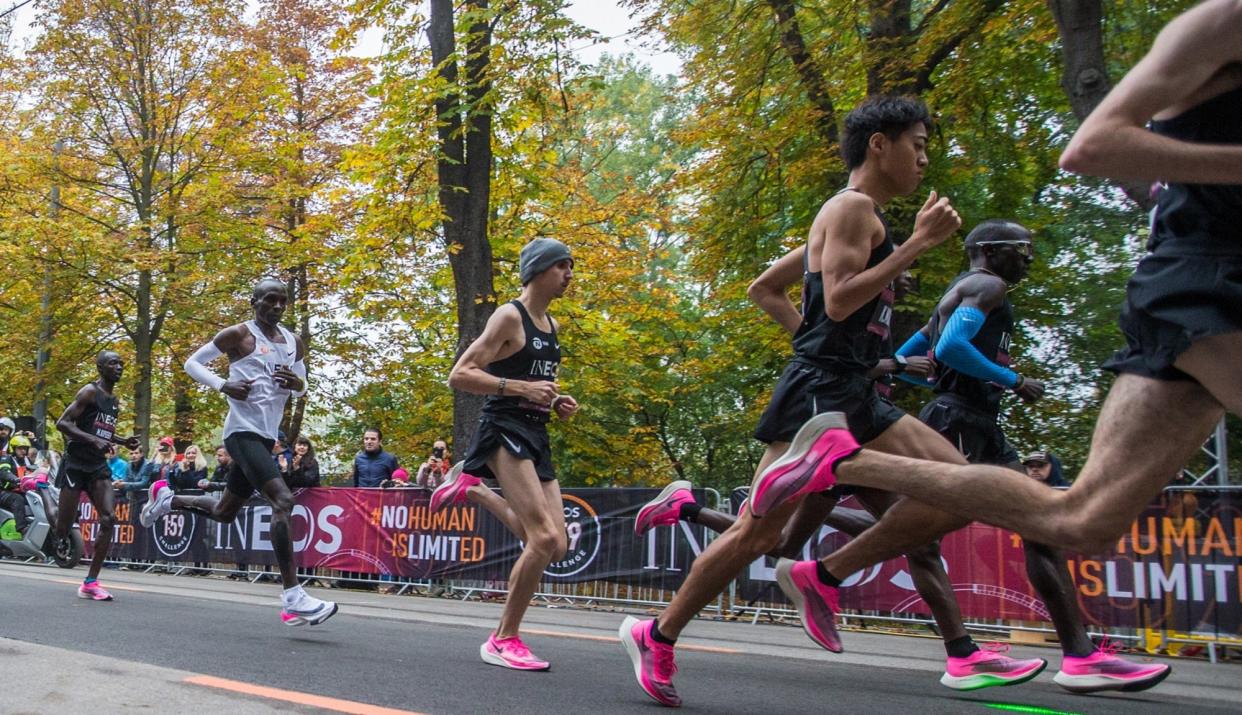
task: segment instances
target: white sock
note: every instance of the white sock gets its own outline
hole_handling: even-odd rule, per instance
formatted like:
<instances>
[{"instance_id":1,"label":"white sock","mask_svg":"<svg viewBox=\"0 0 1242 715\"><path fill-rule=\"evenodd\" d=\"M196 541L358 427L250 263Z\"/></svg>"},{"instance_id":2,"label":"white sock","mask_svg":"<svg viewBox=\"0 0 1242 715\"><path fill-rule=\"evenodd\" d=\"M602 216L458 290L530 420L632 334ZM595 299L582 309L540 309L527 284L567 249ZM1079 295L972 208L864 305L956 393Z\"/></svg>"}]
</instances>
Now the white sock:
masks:
<instances>
[{"instance_id":1,"label":"white sock","mask_svg":"<svg viewBox=\"0 0 1242 715\"><path fill-rule=\"evenodd\" d=\"M304 593L301 585L299 585L283 590L282 595L282 600L285 605L293 605Z\"/></svg>"}]
</instances>

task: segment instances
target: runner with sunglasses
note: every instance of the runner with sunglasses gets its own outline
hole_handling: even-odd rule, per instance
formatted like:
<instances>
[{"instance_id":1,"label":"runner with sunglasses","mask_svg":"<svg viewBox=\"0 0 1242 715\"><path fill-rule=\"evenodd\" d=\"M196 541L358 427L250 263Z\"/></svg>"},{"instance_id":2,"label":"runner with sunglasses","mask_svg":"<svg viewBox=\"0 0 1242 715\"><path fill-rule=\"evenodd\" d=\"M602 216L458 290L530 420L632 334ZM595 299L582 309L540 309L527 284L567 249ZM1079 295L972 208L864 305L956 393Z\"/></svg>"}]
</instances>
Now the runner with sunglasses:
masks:
<instances>
[{"instance_id":1,"label":"runner with sunglasses","mask_svg":"<svg viewBox=\"0 0 1242 715\"><path fill-rule=\"evenodd\" d=\"M919 413L919 419L949 440L970 463L1005 466L1023 473L1019 456L998 424L1002 397L1010 390L1026 403L1034 403L1044 395L1043 383L1015 372L1009 362L1015 314L1007 293L1026 277L1035 258L1031 231L1013 221L989 220L978 225L964 240L971 267L952 281L924 328L916 332L896 353L906 357L930 355L938 364L932 385L936 395ZM1084 628L1074 589L1063 554L1056 549L1024 539L1023 544L1028 579L1047 608L1063 651L1062 667L1053 680L1074 693L1116 689L1135 691L1153 687L1169 675L1170 667L1163 664L1136 665L1094 646ZM950 687L968 688L988 679L988 674L973 672L969 665L951 661L942 683Z\"/></svg>"}]
</instances>

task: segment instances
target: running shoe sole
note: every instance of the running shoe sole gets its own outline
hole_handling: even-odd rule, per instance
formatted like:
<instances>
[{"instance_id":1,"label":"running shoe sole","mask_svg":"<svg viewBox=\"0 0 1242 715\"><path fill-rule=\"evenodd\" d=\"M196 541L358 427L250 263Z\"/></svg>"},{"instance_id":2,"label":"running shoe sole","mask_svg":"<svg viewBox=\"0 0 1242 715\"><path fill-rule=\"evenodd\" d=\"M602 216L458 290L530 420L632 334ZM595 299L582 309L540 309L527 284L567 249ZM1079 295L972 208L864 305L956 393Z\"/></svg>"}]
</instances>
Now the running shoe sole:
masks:
<instances>
[{"instance_id":1,"label":"running shoe sole","mask_svg":"<svg viewBox=\"0 0 1242 715\"><path fill-rule=\"evenodd\" d=\"M776 574L778 583L783 592L790 598L798 612L800 621L807 636L814 642L830 652L837 653L843 652L843 647L839 645L833 648L820 641L807 625L809 619L806 610L806 603L801 590L797 587L792 578L792 568L797 562L787 559L779 559L776 569ZM835 620L835 612L832 616Z\"/></svg>"},{"instance_id":2,"label":"running shoe sole","mask_svg":"<svg viewBox=\"0 0 1242 715\"><path fill-rule=\"evenodd\" d=\"M1040 659L1040 665L1028 672L1016 677L1009 678L993 673L981 673L968 676L952 676L946 673L940 678L940 683L949 688L959 691L970 691L992 687L1017 685L1030 681L1041 673L1047 666L1047 661Z\"/></svg>"},{"instance_id":3,"label":"running shoe sole","mask_svg":"<svg viewBox=\"0 0 1242 715\"><path fill-rule=\"evenodd\" d=\"M92 594L78 590L78 598L95 601L113 601L113 596L109 593L103 598L97 598Z\"/></svg>"},{"instance_id":4,"label":"running shoe sole","mask_svg":"<svg viewBox=\"0 0 1242 715\"><path fill-rule=\"evenodd\" d=\"M429 507L434 514L446 504L456 498L457 481L464 471L464 459L453 465L442 484L432 491Z\"/></svg>"},{"instance_id":5,"label":"running shoe sole","mask_svg":"<svg viewBox=\"0 0 1242 715\"><path fill-rule=\"evenodd\" d=\"M1054 682L1068 691L1080 694L1107 691L1134 692L1146 690L1159 684L1171 674L1173 668L1167 667L1163 671L1142 679L1130 680L1122 680L1113 676L1103 675L1074 676L1059 672L1053 678Z\"/></svg>"},{"instance_id":6,"label":"running shoe sole","mask_svg":"<svg viewBox=\"0 0 1242 715\"><path fill-rule=\"evenodd\" d=\"M651 514L665 505L668 500L678 491L692 489L692 483L685 480L677 480L667 485L657 496L642 507L637 514L634 529L635 536L640 536L651 528L649 524Z\"/></svg>"},{"instance_id":7,"label":"running shoe sole","mask_svg":"<svg viewBox=\"0 0 1242 715\"><path fill-rule=\"evenodd\" d=\"M339 610L339 606L334 602L330 602L331 607L325 615L308 617L289 611L283 611L282 618L284 624L290 626L317 625L322 623L332 616ZM287 614L288 618L284 618Z\"/></svg>"},{"instance_id":8,"label":"running shoe sole","mask_svg":"<svg viewBox=\"0 0 1242 715\"><path fill-rule=\"evenodd\" d=\"M486 663L513 670L538 672L541 671L548 671L552 668L550 663L543 665L538 665L526 667L509 662L499 655L487 649L488 642L484 642L480 647L480 657Z\"/></svg>"},{"instance_id":9,"label":"running shoe sole","mask_svg":"<svg viewBox=\"0 0 1242 715\"><path fill-rule=\"evenodd\" d=\"M633 627L642 622L632 616L627 616L623 621L618 632L621 641L631 661L635 678L643 691L653 700L667 707L680 707L680 703L674 703L666 702L649 691L644 684L641 649L638 643L633 636Z\"/></svg>"},{"instance_id":10,"label":"running shoe sole","mask_svg":"<svg viewBox=\"0 0 1242 715\"><path fill-rule=\"evenodd\" d=\"M844 414L837 412L826 412L815 416L801 427L784 455L755 478L752 484L749 498L752 514L757 517L761 517L776 507L795 497L811 482L828 452L827 447L818 443L820 439L828 430L849 428Z\"/></svg>"}]
</instances>

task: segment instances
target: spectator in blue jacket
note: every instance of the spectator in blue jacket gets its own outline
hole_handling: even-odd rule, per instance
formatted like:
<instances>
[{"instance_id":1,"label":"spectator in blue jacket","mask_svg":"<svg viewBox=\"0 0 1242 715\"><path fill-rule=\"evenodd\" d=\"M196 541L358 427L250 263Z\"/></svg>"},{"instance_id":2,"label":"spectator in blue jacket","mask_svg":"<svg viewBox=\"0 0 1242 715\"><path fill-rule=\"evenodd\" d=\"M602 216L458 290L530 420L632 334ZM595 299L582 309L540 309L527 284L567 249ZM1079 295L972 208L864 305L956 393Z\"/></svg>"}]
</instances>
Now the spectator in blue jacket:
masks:
<instances>
[{"instance_id":1,"label":"spectator in blue jacket","mask_svg":"<svg viewBox=\"0 0 1242 715\"><path fill-rule=\"evenodd\" d=\"M380 487L384 481L391 479L393 473L399 466L397 458L382 448L382 433L380 429L372 427L365 430L363 440L363 450L357 453L354 459L352 483L356 487Z\"/></svg>"},{"instance_id":2,"label":"spectator in blue jacket","mask_svg":"<svg viewBox=\"0 0 1242 715\"><path fill-rule=\"evenodd\" d=\"M128 462L118 455L116 446L110 444L105 452L108 465L112 474L113 482L126 480L129 476L130 472L130 466Z\"/></svg>"},{"instance_id":3,"label":"spectator in blue jacket","mask_svg":"<svg viewBox=\"0 0 1242 715\"><path fill-rule=\"evenodd\" d=\"M1060 461L1056 456L1045 450L1038 450L1030 453L1025 456L1022 463L1030 477L1053 487L1066 487L1070 484L1064 479Z\"/></svg>"}]
</instances>

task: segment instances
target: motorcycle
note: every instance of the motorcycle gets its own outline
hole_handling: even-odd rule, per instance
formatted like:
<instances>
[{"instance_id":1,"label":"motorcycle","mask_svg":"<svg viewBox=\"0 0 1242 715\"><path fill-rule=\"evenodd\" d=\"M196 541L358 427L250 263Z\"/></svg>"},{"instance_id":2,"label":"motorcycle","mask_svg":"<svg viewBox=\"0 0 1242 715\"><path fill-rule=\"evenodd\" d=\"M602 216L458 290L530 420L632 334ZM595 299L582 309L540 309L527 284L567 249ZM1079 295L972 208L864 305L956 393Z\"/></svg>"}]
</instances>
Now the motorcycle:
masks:
<instances>
[{"instance_id":1,"label":"motorcycle","mask_svg":"<svg viewBox=\"0 0 1242 715\"><path fill-rule=\"evenodd\" d=\"M76 522L70 529L66 538L58 539L52 529L56 519L59 490L45 482L33 488L28 488L23 495L31 513L31 520L20 539L0 539L0 556L10 556L18 558L40 558L53 560L60 568L73 568L80 563L84 550L84 540ZM0 525L15 516L8 511L0 507Z\"/></svg>"}]
</instances>

